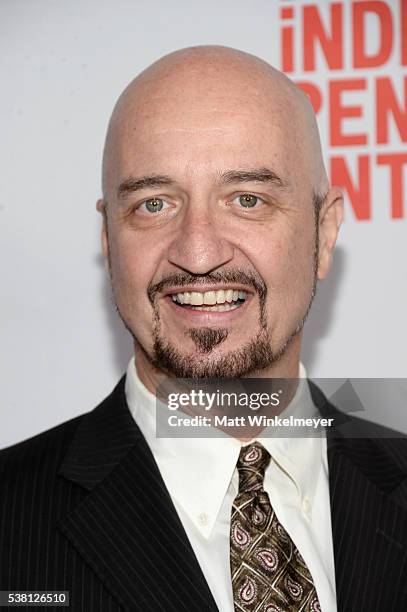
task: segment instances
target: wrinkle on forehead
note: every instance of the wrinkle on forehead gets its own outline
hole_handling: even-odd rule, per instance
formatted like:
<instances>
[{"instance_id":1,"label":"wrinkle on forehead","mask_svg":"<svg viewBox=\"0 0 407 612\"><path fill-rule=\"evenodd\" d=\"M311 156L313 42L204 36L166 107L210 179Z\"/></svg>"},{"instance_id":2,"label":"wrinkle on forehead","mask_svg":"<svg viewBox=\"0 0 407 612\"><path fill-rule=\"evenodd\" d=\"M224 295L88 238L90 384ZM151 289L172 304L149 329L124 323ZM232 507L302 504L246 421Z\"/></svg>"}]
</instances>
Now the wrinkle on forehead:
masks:
<instances>
[{"instance_id":1,"label":"wrinkle on forehead","mask_svg":"<svg viewBox=\"0 0 407 612\"><path fill-rule=\"evenodd\" d=\"M308 97L282 73L261 59L244 52L224 47L206 46L180 50L163 57L145 70L128 85L117 102L109 123L103 159L103 192L106 200L117 170L117 166L125 149L138 127L147 122L150 129L163 133L167 130L182 132L193 130L208 133L218 130L215 119L225 118L223 125L233 127L233 121L242 120L258 125L266 116L271 118L272 125L285 135L285 146L293 149L287 152L297 164L302 163L315 193L324 193L329 186L323 162L318 130L314 113Z\"/></svg>"}]
</instances>

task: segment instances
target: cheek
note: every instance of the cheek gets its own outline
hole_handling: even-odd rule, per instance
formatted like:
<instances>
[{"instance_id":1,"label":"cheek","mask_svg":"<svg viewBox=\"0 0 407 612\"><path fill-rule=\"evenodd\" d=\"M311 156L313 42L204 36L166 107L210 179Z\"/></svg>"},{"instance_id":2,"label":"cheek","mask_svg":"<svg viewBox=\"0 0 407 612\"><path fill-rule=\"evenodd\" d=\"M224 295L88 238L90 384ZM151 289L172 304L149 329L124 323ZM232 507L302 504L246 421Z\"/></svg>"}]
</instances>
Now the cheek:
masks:
<instances>
[{"instance_id":1,"label":"cheek","mask_svg":"<svg viewBox=\"0 0 407 612\"><path fill-rule=\"evenodd\" d=\"M289 258L289 262L284 290L284 304L286 311L286 318L289 323L290 327L296 326L305 315L309 307L313 292L315 275L314 252L314 242L311 240L293 245L290 249Z\"/></svg>"},{"instance_id":2,"label":"cheek","mask_svg":"<svg viewBox=\"0 0 407 612\"><path fill-rule=\"evenodd\" d=\"M314 232L309 230L305 232L299 230L295 231L289 231L272 234L272 232L262 238L257 236L257 246L253 246L251 259L268 287L268 301L274 305L278 302L285 307L296 306L302 307L304 303L308 303L314 280ZM259 244L263 245L260 249Z\"/></svg>"},{"instance_id":3,"label":"cheek","mask_svg":"<svg viewBox=\"0 0 407 612\"><path fill-rule=\"evenodd\" d=\"M149 306L147 295L147 287L154 273L154 263L151 252L141 240L139 241L133 238L120 235L111 237L109 244L111 272L114 291L119 310L124 310L128 312L145 308Z\"/></svg>"}]
</instances>

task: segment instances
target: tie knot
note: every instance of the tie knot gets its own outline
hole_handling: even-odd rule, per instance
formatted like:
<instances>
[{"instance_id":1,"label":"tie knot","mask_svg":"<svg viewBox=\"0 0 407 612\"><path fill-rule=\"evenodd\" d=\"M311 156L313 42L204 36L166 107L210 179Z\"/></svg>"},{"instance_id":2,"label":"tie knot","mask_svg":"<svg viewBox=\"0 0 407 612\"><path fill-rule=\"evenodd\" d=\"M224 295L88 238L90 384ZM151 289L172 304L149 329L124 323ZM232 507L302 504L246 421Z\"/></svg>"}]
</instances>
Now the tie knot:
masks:
<instances>
[{"instance_id":1,"label":"tie knot","mask_svg":"<svg viewBox=\"0 0 407 612\"><path fill-rule=\"evenodd\" d=\"M239 474L239 493L258 490L263 488L264 476L265 470L270 463L271 457L267 450L258 442L256 441L247 446L242 447L238 458L237 467Z\"/></svg>"}]
</instances>

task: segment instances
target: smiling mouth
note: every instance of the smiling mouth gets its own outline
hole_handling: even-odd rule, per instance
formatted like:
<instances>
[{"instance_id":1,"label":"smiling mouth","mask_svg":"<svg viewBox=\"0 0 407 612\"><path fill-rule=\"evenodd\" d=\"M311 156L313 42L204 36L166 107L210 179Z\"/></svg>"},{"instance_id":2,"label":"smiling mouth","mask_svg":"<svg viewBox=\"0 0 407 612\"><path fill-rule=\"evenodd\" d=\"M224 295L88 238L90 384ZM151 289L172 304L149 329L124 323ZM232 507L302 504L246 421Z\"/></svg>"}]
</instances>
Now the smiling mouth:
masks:
<instances>
[{"instance_id":1,"label":"smiling mouth","mask_svg":"<svg viewBox=\"0 0 407 612\"><path fill-rule=\"evenodd\" d=\"M236 289L221 289L202 292L193 291L189 292L180 292L171 294L170 297L177 306L193 310L213 312L222 312L234 310L240 307L245 302L248 292Z\"/></svg>"}]
</instances>

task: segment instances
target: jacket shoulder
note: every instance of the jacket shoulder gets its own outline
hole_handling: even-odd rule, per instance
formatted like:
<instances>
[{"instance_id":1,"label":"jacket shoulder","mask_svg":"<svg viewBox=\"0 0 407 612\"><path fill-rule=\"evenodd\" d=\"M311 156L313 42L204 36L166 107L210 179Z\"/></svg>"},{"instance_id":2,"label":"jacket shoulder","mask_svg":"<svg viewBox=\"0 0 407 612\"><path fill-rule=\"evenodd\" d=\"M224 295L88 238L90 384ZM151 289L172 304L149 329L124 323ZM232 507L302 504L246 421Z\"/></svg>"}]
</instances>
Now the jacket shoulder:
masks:
<instances>
[{"instance_id":1,"label":"jacket shoulder","mask_svg":"<svg viewBox=\"0 0 407 612\"><path fill-rule=\"evenodd\" d=\"M64 455L71 441L78 426L86 414L85 413L18 443L0 450L0 476L3 481L8 478L15 479L18 474L24 473L28 475L38 469L49 470L55 467L56 470L61 459Z\"/></svg>"},{"instance_id":2,"label":"jacket shoulder","mask_svg":"<svg viewBox=\"0 0 407 612\"><path fill-rule=\"evenodd\" d=\"M19 443L0 450L0 482L16 482L18 478L26 479L32 475L37 476L39 472L48 474L51 479L55 476L64 458L76 437L78 432L84 429L90 429L90 435L92 439L96 436L99 422L101 423L99 428L103 429L108 415L114 414L114 409L118 400L124 393L124 376L112 392L92 410L73 418Z\"/></svg>"},{"instance_id":3,"label":"jacket shoulder","mask_svg":"<svg viewBox=\"0 0 407 612\"><path fill-rule=\"evenodd\" d=\"M324 418L332 418L333 426L327 428L328 454L338 452L345 456L365 474L372 481L377 483L381 488L388 487L393 488L407 477L407 435L403 433L377 423L361 418L340 410L331 403L314 383L310 383L310 390L316 406Z\"/></svg>"}]
</instances>

